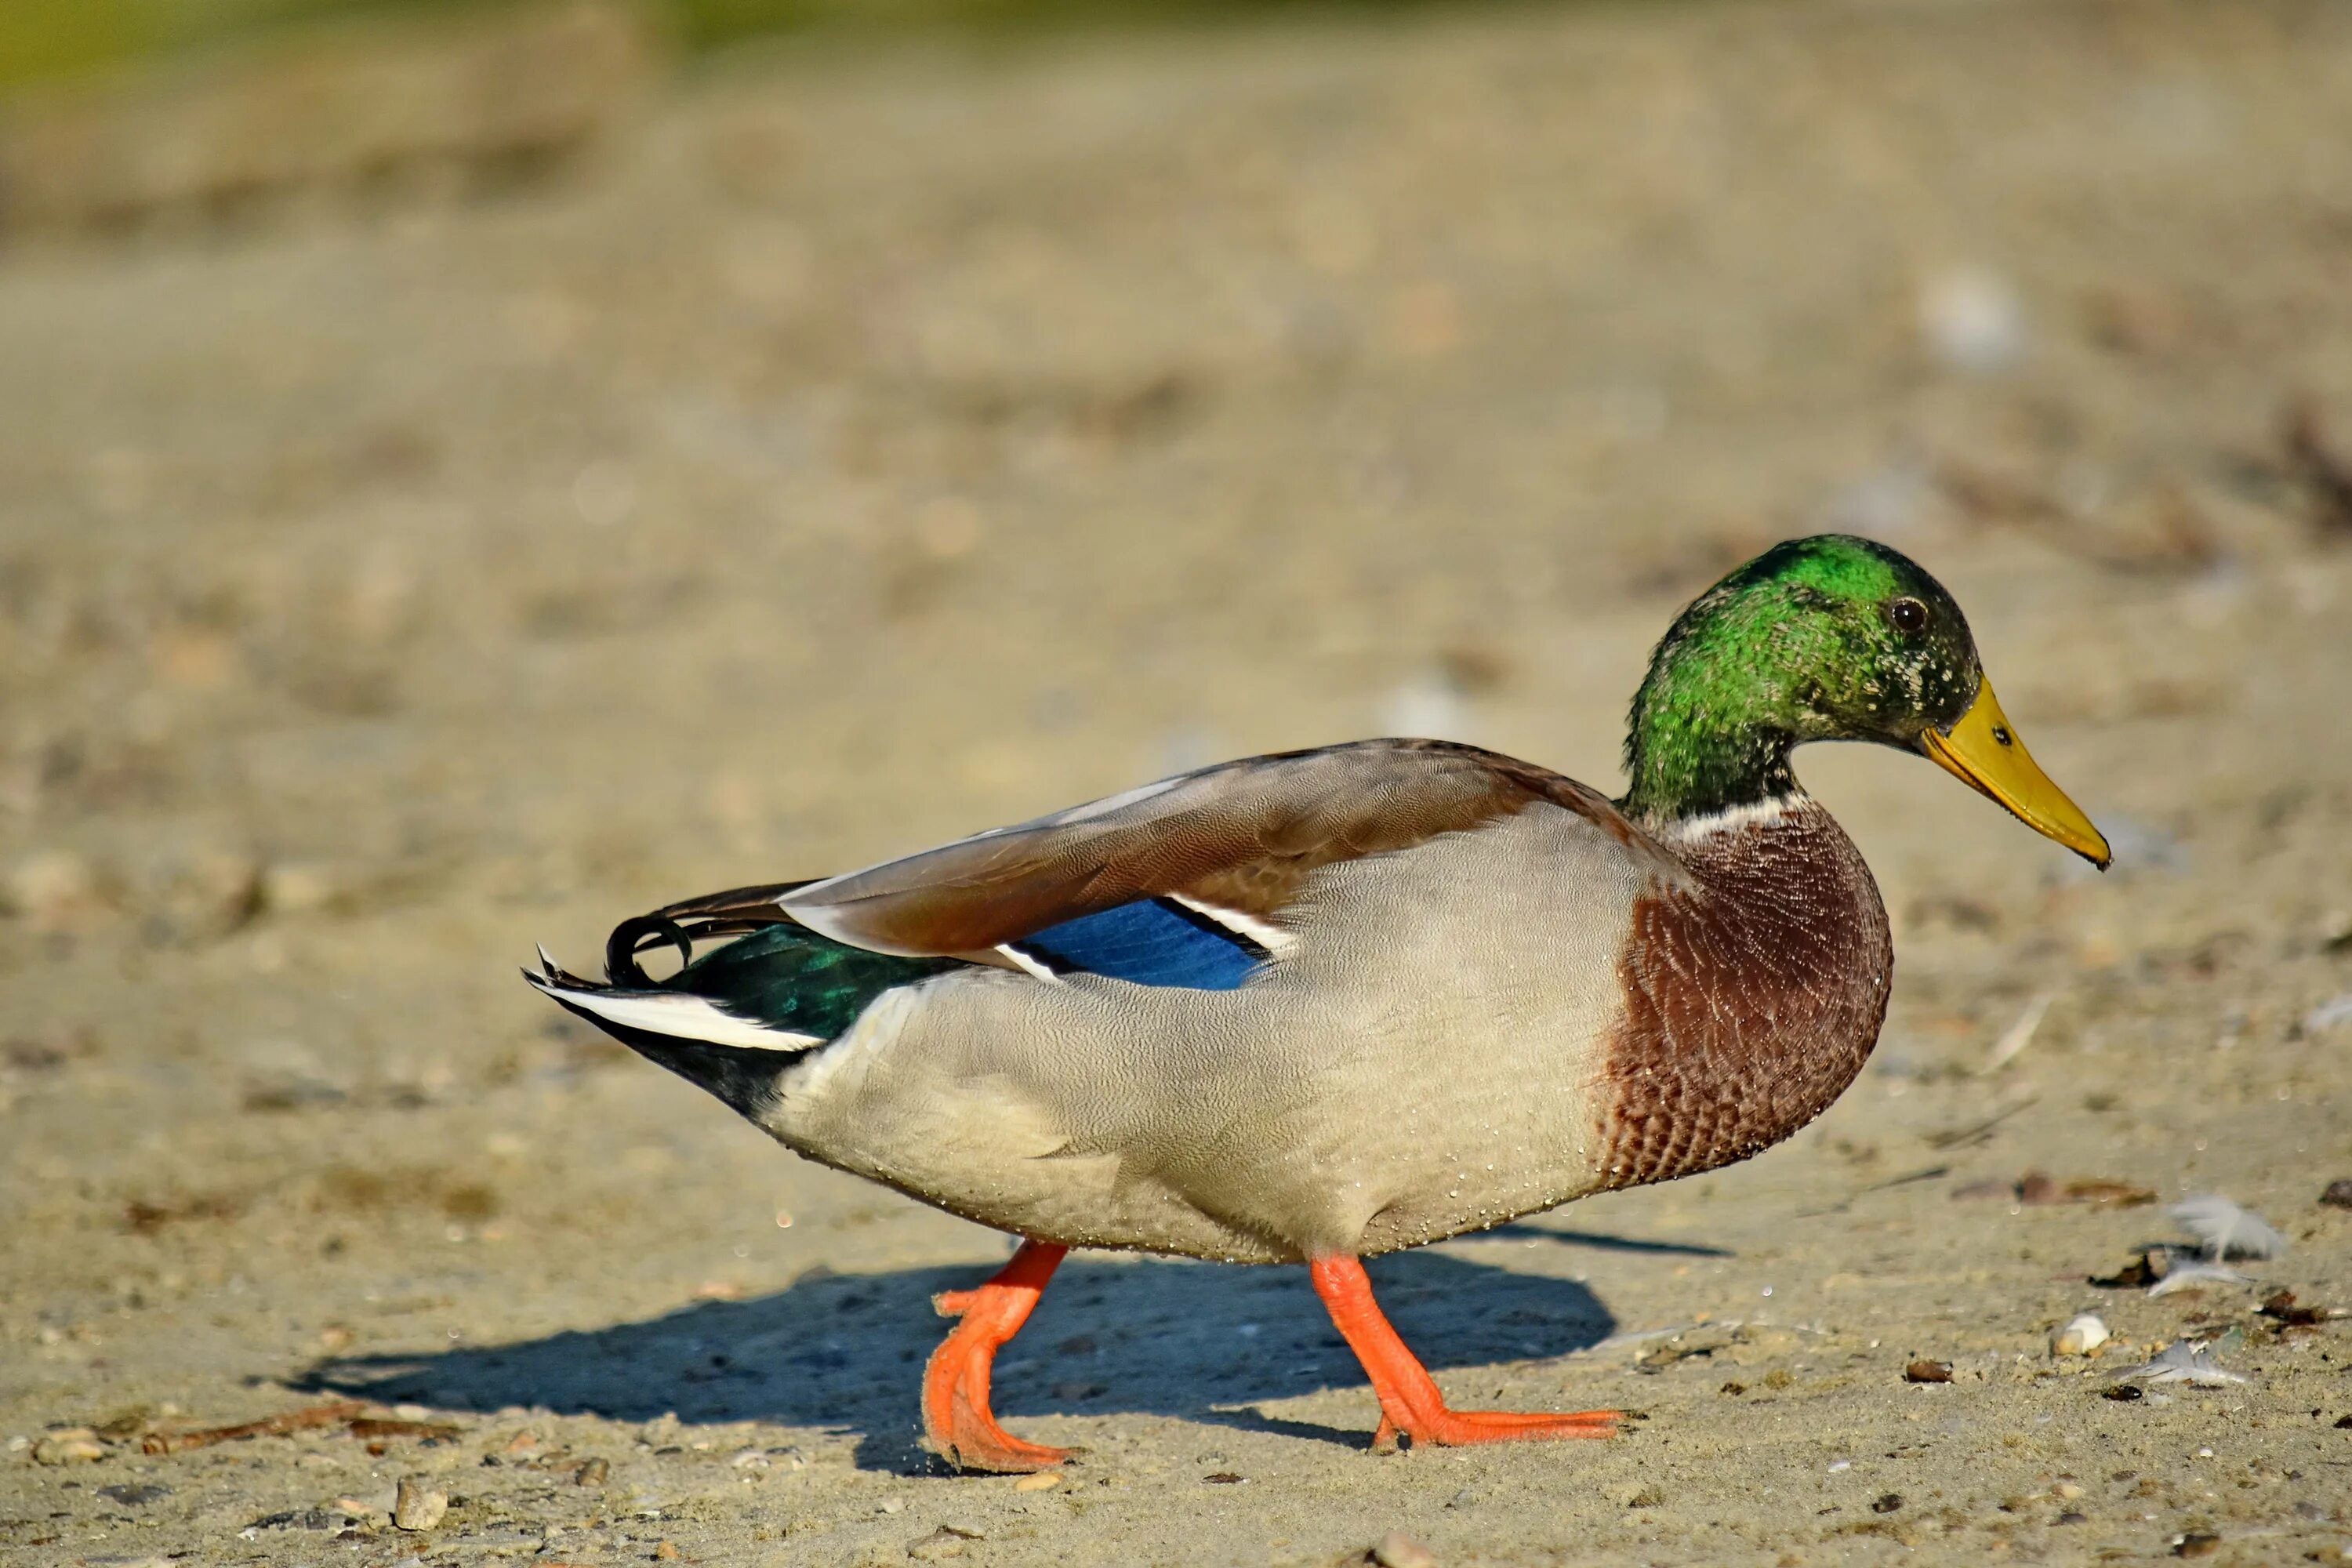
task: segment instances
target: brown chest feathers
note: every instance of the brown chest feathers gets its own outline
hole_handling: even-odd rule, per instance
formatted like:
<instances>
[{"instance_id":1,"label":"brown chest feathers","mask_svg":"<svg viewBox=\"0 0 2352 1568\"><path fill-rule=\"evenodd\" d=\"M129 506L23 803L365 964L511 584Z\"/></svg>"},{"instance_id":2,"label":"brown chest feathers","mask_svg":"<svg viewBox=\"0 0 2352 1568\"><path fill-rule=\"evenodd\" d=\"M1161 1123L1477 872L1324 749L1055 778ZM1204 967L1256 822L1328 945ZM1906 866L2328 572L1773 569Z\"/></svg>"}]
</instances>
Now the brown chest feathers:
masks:
<instances>
[{"instance_id":1,"label":"brown chest feathers","mask_svg":"<svg viewBox=\"0 0 2352 1568\"><path fill-rule=\"evenodd\" d=\"M1794 1132L1829 1105L1857 1076L1877 1037L1887 1002L1893 949L1883 903L1861 855L1825 809L1801 797L1784 810L1665 843L1693 873L1690 887L1656 889L1639 900L1619 972L1629 1006L1625 1025L1611 1045L1601 1111L1604 1184L1614 1188L1667 1180L1743 1160Z\"/></svg>"}]
</instances>

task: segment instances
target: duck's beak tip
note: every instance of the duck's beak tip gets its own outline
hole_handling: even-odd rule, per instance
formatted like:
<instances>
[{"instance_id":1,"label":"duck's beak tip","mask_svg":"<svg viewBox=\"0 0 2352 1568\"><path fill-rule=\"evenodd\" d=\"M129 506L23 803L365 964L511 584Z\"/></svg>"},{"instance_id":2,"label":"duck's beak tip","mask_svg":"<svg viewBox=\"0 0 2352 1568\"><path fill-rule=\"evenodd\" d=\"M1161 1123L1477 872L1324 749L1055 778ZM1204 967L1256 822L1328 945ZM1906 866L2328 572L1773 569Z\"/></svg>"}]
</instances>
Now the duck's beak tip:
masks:
<instances>
[{"instance_id":1,"label":"duck's beak tip","mask_svg":"<svg viewBox=\"0 0 2352 1568\"><path fill-rule=\"evenodd\" d=\"M2032 828L2084 858L2104 873L2113 865L2112 847L2089 818L2035 763L2000 707L1989 679L1968 711L1947 730L1928 729L1921 735L1920 749L1934 762L2001 805Z\"/></svg>"}]
</instances>

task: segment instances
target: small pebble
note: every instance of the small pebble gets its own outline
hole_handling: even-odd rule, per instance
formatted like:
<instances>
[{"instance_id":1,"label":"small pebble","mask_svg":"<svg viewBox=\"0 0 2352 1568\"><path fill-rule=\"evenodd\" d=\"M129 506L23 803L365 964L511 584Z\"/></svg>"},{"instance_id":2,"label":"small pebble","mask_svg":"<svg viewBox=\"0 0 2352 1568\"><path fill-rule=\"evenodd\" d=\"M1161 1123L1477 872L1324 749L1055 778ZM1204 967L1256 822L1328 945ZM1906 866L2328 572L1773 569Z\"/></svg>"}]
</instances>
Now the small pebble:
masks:
<instances>
[{"instance_id":1,"label":"small pebble","mask_svg":"<svg viewBox=\"0 0 2352 1568\"><path fill-rule=\"evenodd\" d=\"M2323 1205L2352 1209L2352 1178L2345 1178L2332 1181L2320 1195L2318 1202Z\"/></svg>"},{"instance_id":2,"label":"small pebble","mask_svg":"<svg viewBox=\"0 0 2352 1568\"><path fill-rule=\"evenodd\" d=\"M1925 281L1916 302L1920 332L1934 355L1953 370L1981 374L2004 370L2022 354L2026 337L2021 306L2014 289L2000 276L1972 267L1956 267Z\"/></svg>"},{"instance_id":3,"label":"small pebble","mask_svg":"<svg viewBox=\"0 0 2352 1568\"><path fill-rule=\"evenodd\" d=\"M583 1487L602 1487L609 1479L609 1461L596 1457L583 1463L574 1473L574 1484Z\"/></svg>"},{"instance_id":4,"label":"small pebble","mask_svg":"<svg viewBox=\"0 0 2352 1568\"><path fill-rule=\"evenodd\" d=\"M2221 1539L2217 1534L2193 1531L2183 1534L2175 1542L2173 1555L2183 1558L2200 1558L2212 1555L2220 1550Z\"/></svg>"},{"instance_id":5,"label":"small pebble","mask_svg":"<svg viewBox=\"0 0 2352 1568\"><path fill-rule=\"evenodd\" d=\"M58 850L37 853L12 868L0 886L0 911L22 917L37 932L51 933L74 931L93 922L103 911L105 900L100 879L85 859L68 851Z\"/></svg>"},{"instance_id":6,"label":"small pebble","mask_svg":"<svg viewBox=\"0 0 2352 1568\"><path fill-rule=\"evenodd\" d=\"M960 1557L965 1554L968 1542L982 1539L982 1532L969 1528L942 1524L929 1534L909 1542L906 1552L908 1557L917 1561L936 1561Z\"/></svg>"},{"instance_id":7,"label":"small pebble","mask_svg":"<svg viewBox=\"0 0 2352 1568\"><path fill-rule=\"evenodd\" d=\"M260 909L269 913L299 914L320 910L350 900L356 891L349 877L324 864L289 863L268 866L260 870L257 891Z\"/></svg>"},{"instance_id":8,"label":"small pebble","mask_svg":"<svg viewBox=\"0 0 2352 1568\"><path fill-rule=\"evenodd\" d=\"M2054 1332L2051 1341L2052 1354L2061 1356L2089 1356L2095 1353L2111 1340L2112 1335L2101 1318L2093 1313L2082 1313L2072 1319Z\"/></svg>"},{"instance_id":9,"label":"small pebble","mask_svg":"<svg viewBox=\"0 0 2352 1568\"><path fill-rule=\"evenodd\" d=\"M1870 1505L1872 1512L1879 1514L1888 1514L1899 1510L1904 1505L1904 1498L1899 1494L1890 1492L1877 1497Z\"/></svg>"},{"instance_id":10,"label":"small pebble","mask_svg":"<svg viewBox=\"0 0 2352 1568\"><path fill-rule=\"evenodd\" d=\"M446 1493L429 1489L420 1480L412 1478L400 1480L393 1511L393 1522L401 1530L412 1531L428 1531L437 1526L448 1511L449 1500Z\"/></svg>"},{"instance_id":11,"label":"small pebble","mask_svg":"<svg viewBox=\"0 0 2352 1568\"><path fill-rule=\"evenodd\" d=\"M1433 1552L1416 1539L1401 1531L1390 1531L1370 1549L1370 1559L1380 1568L1435 1568L1438 1560Z\"/></svg>"},{"instance_id":12,"label":"small pebble","mask_svg":"<svg viewBox=\"0 0 2352 1568\"><path fill-rule=\"evenodd\" d=\"M38 1463L48 1466L59 1466L99 1460L105 1457L106 1449L89 1427L77 1427L53 1431L44 1436L34 1447L34 1458Z\"/></svg>"},{"instance_id":13,"label":"small pebble","mask_svg":"<svg viewBox=\"0 0 2352 1568\"><path fill-rule=\"evenodd\" d=\"M1052 1489L1061 1485L1064 1479L1062 1472L1055 1470L1045 1470L1024 1476L1014 1481L1013 1489L1021 1492L1038 1492Z\"/></svg>"},{"instance_id":14,"label":"small pebble","mask_svg":"<svg viewBox=\"0 0 2352 1568\"><path fill-rule=\"evenodd\" d=\"M1904 1370L1906 1382L1916 1384L1949 1384L1952 1380L1952 1363L1922 1359L1910 1362Z\"/></svg>"}]
</instances>

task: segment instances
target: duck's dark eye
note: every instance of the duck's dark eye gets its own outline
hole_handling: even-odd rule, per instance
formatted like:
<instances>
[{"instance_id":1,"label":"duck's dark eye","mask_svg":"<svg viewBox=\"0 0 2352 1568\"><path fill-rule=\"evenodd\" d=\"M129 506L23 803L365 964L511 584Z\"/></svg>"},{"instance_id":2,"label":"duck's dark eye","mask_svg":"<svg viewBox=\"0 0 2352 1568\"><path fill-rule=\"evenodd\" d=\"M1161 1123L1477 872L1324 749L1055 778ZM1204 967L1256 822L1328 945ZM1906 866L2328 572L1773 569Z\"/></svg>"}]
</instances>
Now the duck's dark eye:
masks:
<instances>
[{"instance_id":1,"label":"duck's dark eye","mask_svg":"<svg viewBox=\"0 0 2352 1568\"><path fill-rule=\"evenodd\" d=\"M1907 635L1913 635L1924 630L1927 623L1928 613L1923 603L1914 598L1905 597L1895 600L1889 607L1889 614L1892 623L1898 631Z\"/></svg>"}]
</instances>

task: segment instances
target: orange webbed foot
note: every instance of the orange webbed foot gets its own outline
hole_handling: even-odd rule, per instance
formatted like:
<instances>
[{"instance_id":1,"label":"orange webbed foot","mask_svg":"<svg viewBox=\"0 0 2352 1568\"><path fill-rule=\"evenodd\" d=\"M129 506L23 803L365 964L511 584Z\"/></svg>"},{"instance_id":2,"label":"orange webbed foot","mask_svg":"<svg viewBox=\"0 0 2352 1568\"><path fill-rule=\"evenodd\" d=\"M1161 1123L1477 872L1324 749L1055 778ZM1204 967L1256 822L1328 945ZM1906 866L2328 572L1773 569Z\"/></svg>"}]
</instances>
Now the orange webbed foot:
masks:
<instances>
[{"instance_id":1,"label":"orange webbed foot","mask_svg":"<svg viewBox=\"0 0 2352 1568\"><path fill-rule=\"evenodd\" d=\"M1071 1458L1069 1451L1024 1441L1003 1430L989 1405L993 1354L1020 1330L1066 1249L1052 1244L1025 1241L1001 1272L977 1289L943 1292L934 1298L936 1310L962 1321L932 1354L926 1371L923 1403L926 1446L959 1468L1003 1473L1028 1473L1053 1468Z\"/></svg>"},{"instance_id":2,"label":"orange webbed foot","mask_svg":"<svg viewBox=\"0 0 2352 1568\"><path fill-rule=\"evenodd\" d=\"M1433 1380L1381 1311L1359 1258L1334 1256L1311 1262L1311 1278L1335 1324L1364 1366L1379 1401L1382 1416L1372 1444L1377 1451L1392 1452L1402 1436L1416 1446L1457 1447L1494 1443L1599 1438L1616 1436L1625 1416L1621 1411L1601 1410L1557 1414L1452 1410Z\"/></svg>"}]
</instances>

